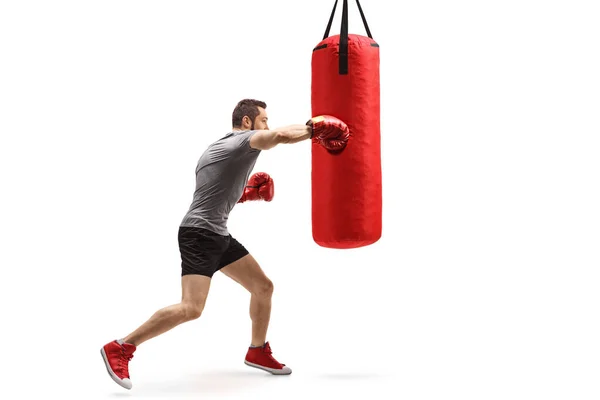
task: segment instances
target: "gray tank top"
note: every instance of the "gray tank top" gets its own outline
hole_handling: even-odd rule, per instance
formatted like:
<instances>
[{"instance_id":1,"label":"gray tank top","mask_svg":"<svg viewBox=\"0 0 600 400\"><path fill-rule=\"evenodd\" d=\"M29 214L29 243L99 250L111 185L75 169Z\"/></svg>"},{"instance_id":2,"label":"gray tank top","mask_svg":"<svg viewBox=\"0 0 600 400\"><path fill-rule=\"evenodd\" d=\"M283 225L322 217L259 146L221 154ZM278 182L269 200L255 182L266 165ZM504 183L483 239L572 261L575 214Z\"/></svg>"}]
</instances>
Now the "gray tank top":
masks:
<instances>
[{"instance_id":1,"label":"gray tank top","mask_svg":"<svg viewBox=\"0 0 600 400\"><path fill-rule=\"evenodd\" d=\"M184 227L195 227L204 228L221 235L228 236L227 222L229 214L242 195L245 187L261 150L251 148L249 141L255 131L235 131L228 134L210 145L200 157L195 171L196 177L196 185L192 202L180 225Z\"/></svg>"}]
</instances>

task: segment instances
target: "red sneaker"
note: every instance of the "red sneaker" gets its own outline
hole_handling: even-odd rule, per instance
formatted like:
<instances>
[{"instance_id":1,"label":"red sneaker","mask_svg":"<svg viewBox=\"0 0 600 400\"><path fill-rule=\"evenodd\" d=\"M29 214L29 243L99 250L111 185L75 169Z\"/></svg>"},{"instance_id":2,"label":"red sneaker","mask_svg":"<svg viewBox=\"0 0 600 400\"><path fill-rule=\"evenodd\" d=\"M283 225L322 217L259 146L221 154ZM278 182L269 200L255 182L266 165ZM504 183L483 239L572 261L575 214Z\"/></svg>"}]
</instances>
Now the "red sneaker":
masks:
<instances>
[{"instance_id":1,"label":"red sneaker","mask_svg":"<svg viewBox=\"0 0 600 400\"><path fill-rule=\"evenodd\" d=\"M131 389L132 385L128 369L129 361L133 358L133 354L136 350L136 346L126 343L121 343L121 341L114 340L105 345L101 348L101 354L105 363L108 373L115 382L126 389Z\"/></svg>"},{"instance_id":2,"label":"red sneaker","mask_svg":"<svg viewBox=\"0 0 600 400\"><path fill-rule=\"evenodd\" d=\"M250 347L246 355L244 363L249 366L261 369L276 375L287 375L292 373L292 370L284 364L279 363L276 359L273 358L269 342L267 342L261 347Z\"/></svg>"}]
</instances>

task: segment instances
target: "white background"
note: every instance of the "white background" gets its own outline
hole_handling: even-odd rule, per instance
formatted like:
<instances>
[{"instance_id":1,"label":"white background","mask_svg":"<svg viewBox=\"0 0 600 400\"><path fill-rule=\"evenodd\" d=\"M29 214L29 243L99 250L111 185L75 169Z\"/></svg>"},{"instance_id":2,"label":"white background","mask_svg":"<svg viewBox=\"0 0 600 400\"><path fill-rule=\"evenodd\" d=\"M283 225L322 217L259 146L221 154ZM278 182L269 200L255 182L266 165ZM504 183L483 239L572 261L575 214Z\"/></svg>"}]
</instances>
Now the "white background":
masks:
<instances>
[{"instance_id":1,"label":"white background","mask_svg":"<svg viewBox=\"0 0 600 400\"><path fill-rule=\"evenodd\" d=\"M383 237L376 245L354 250L326 250L312 242L310 216L310 142L278 147L261 155L254 170L270 172L277 186L274 202L240 204L231 214L229 229L255 256L276 285L269 338L276 357L293 368L293 375L277 378L242 364L250 339L249 294L221 274L215 277L203 317L141 345L130 365L134 388L127 392L110 379L99 354L100 346L133 330L159 308L180 300L180 275L177 228L192 199L195 163L207 145L230 130L231 111L239 99L251 97L267 101L271 127L304 122L310 117L310 65L312 49L321 40L334 1L198 1L13 1L0 5L1 258L2 358L2 398L140 398L367 399L597 399L600 394L600 157L600 15L595 1L440 1L398 2L363 0L362 6L381 53L381 126L384 205ZM350 1L350 33L365 34L355 2ZM340 6L331 33L339 33Z\"/></svg>"}]
</instances>

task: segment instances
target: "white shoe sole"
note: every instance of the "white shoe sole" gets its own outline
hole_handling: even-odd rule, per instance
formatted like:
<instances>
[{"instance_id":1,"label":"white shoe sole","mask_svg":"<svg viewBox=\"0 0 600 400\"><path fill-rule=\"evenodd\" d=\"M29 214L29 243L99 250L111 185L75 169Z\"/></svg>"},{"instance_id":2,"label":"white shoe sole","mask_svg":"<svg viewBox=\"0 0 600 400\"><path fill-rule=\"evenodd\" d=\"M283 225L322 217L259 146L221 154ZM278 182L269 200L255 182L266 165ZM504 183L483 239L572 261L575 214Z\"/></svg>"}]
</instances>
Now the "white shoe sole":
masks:
<instances>
[{"instance_id":1,"label":"white shoe sole","mask_svg":"<svg viewBox=\"0 0 600 400\"><path fill-rule=\"evenodd\" d=\"M107 370L111 378L118 384L122 387L129 390L132 388L132 384L130 380L126 378L122 380L117 376L114 373L110 367L104 348L101 348L101 354Z\"/></svg>"},{"instance_id":2,"label":"white shoe sole","mask_svg":"<svg viewBox=\"0 0 600 400\"><path fill-rule=\"evenodd\" d=\"M244 360L244 363L249 366L252 367L263 370L275 375L288 375L292 373L292 371L289 367L285 366L281 369L275 369L266 367L253 363Z\"/></svg>"}]
</instances>

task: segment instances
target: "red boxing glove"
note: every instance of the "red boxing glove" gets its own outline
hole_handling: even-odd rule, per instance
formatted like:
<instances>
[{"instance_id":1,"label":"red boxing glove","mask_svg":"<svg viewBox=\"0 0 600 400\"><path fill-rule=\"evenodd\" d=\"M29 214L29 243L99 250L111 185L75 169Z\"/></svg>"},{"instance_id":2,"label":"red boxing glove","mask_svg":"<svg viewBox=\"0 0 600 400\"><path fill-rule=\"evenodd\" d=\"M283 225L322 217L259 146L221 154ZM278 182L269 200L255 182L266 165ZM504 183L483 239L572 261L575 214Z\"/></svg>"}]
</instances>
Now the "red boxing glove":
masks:
<instances>
[{"instance_id":1,"label":"red boxing glove","mask_svg":"<svg viewBox=\"0 0 600 400\"><path fill-rule=\"evenodd\" d=\"M242 203L246 201L252 201L263 200L269 202L274 198L274 183L272 178L267 173L261 172L257 172L250 177L242 195L238 203Z\"/></svg>"},{"instance_id":2,"label":"red boxing glove","mask_svg":"<svg viewBox=\"0 0 600 400\"><path fill-rule=\"evenodd\" d=\"M311 118L307 123L312 129L311 137L313 141L319 143L328 150L337 151L344 149L350 136L350 131L348 127L344 122L333 116L329 115L322 115Z\"/></svg>"}]
</instances>

